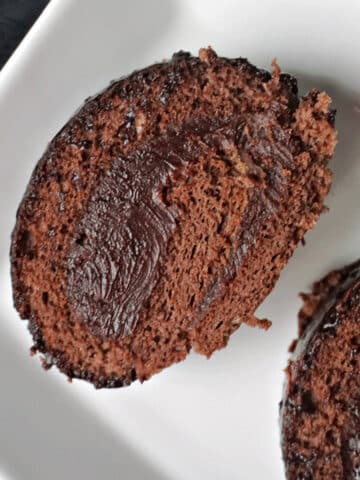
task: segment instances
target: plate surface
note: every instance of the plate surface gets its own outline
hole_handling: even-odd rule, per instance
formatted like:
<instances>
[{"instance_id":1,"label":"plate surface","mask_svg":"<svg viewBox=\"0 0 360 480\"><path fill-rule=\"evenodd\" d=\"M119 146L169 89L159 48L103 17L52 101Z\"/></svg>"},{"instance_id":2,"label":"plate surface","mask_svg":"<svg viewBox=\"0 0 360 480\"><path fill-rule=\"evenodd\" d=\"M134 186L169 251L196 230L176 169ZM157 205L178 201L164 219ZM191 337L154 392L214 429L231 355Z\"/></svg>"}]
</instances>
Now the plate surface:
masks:
<instances>
[{"instance_id":1,"label":"plate surface","mask_svg":"<svg viewBox=\"0 0 360 480\"><path fill-rule=\"evenodd\" d=\"M288 346L296 334L296 316L300 303L298 293L328 271L360 256L360 82L360 29L360 4L357 0L344 2L307 0L295 3L286 0L266 1L123 0L53 0L0 74L0 276L1 282L0 311L0 476L11 479L113 478L174 480L257 479L277 480L283 477L278 427L278 410ZM327 202L330 212L322 216L316 229L306 236L306 246L298 248L273 292L257 313L273 320L273 328L267 333L243 326L231 339L227 348L213 355L210 360L194 355L142 385L137 383L127 389L96 391L89 385L75 380L71 386L55 369L44 374L37 359L27 358L31 342L25 322L21 323L12 307L8 260L9 236L14 223L16 209L35 164L49 141L87 96L95 93L113 79L166 57L180 49L196 52L200 47L211 45L223 56L246 56L257 65L267 68L275 56L283 69L297 75L302 93L312 86L329 91L338 110L339 143L333 163L334 183Z\"/></svg>"}]
</instances>

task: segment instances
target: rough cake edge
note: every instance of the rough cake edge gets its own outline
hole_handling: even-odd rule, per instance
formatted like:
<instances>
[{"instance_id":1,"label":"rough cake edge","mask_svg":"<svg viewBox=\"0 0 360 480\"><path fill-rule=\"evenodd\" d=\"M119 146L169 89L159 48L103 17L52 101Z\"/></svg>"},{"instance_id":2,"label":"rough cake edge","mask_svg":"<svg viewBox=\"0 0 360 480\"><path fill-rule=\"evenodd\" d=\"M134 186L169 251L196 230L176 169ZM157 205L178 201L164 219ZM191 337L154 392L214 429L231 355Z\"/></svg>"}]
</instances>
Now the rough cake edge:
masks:
<instances>
[{"instance_id":1,"label":"rough cake edge","mask_svg":"<svg viewBox=\"0 0 360 480\"><path fill-rule=\"evenodd\" d=\"M301 292L300 296L303 301L303 305L298 314L298 335L299 339L304 335L307 328L321 316L326 313L328 301L335 301L338 294L340 294L345 291L354 280L354 277L348 276L355 272L359 271L359 277L360 275L360 259L340 269L333 270L320 280L314 283L310 293ZM290 347L290 351L291 353L294 349Z\"/></svg>"}]
</instances>

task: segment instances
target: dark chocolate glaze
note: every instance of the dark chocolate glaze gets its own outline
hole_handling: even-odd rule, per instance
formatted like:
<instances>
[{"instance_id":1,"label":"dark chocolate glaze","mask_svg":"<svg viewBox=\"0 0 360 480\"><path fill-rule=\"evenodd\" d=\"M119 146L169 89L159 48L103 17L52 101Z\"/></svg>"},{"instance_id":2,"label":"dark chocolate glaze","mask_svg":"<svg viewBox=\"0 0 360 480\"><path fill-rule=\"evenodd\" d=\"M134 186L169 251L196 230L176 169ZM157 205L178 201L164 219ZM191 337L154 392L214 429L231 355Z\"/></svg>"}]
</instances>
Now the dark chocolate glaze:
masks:
<instances>
[{"instance_id":1,"label":"dark chocolate glaze","mask_svg":"<svg viewBox=\"0 0 360 480\"><path fill-rule=\"evenodd\" d=\"M127 157L117 157L112 163L111 169L107 170L99 180L76 230L68 261L68 294L70 300L94 334L105 338L122 337L131 333L136 325L141 308L145 303L158 279L158 263L166 251L167 240L175 227L176 212L164 204L161 197L161 190L170 179L176 177L183 166L194 158L196 148L186 150L189 145L186 139L175 134L170 139L160 139L154 144L149 143L138 149Z\"/></svg>"},{"instance_id":2,"label":"dark chocolate glaze","mask_svg":"<svg viewBox=\"0 0 360 480\"><path fill-rule=\"evenodd\" d=\"M291 168L293 159L290 144L290 135L278 126L275 115L262 113L223 120L218 119L194 120L178 129L174 129L152 141L147 142L126 157L121 156L113 160L111 168L99 178L77 227L69 254L67 288L68 297L74 309L95 335L102 338L121 338L131 334L135 329L143 309L159 279L162 259L166 258L166 250L169 238L176 227L177 210L163 202L162 190L167 185L175 183L186 174L186 166L197 161L204 145L219 156L223 155L222 146L230 143L236 146L240 156L246 163L247 173L254 181L246 216L239 230L239 239L233 250L228 264L204 295L198 315L194 315L194 323L200 319L201 315L235 275L248 246L253 243L259 227L266 216L275 210L286 180L281 173L283 168ZM271 166L267 167L262 164L264 158L271 158Z\"/></svg>"},{"instance_id":3,"label":"dark chocolate glaze","mask_svg":"<svg viewBox=\"0 0 360 480\"><path fill-rule=\"evenodd\" d=\"M339 323L343 320L342 309L338 307L343 302L347 307L358 306L360 302L360 260L340 270L335 272L339 277L337 285L331 288L326 297L321 299L314 313L310 318L306 327L304 329L301 315L299 324L301 336L296 343L296 347L292 355L289 368L296 368L296 379L305 370L311 369L312 360L318 349L327 336L334 336ZM343 480L360 480L360 390L356 398L349 398L347 409L350 415L341 432L341 457L344 473ZM306 392L303 396L301 406L293 405L290 396L291 391L298 388L298 382L293 379L289 384L289 376L284 386L283 400L280 404L280 426L282 432L287 408L301 408L303 412L311 414L316 408L312 403L311 392ZM298 460L308 466L311 472L311 461L305 458ZM359 347L354 350L354 355L359 355ZM282 437L283 446L286 439ZM323 281L316 284L321 286Z\"/></svg>"}]
</instances>

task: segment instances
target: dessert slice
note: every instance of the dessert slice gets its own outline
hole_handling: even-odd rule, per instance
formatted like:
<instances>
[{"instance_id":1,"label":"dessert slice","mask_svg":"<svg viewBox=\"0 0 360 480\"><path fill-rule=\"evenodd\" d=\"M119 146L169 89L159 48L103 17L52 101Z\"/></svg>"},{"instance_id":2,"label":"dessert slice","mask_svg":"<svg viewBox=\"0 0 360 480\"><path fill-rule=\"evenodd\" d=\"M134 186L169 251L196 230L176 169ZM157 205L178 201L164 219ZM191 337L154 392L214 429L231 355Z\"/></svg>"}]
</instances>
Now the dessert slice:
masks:
<instances>
[{"instance_id":1,"label":"dessert slice","mask_svg":"<svg viewBox=\"0 0 360 480\"><path fill-rule=\"evenodd\" d=\"M288 480L308 479L321 480L355 480L360 478L360 261L354 264L329 274L322 280L314 285L312 293L304 296L304 305L299 316L299 339L293 356L287 369L287 383L281 408L282 451Z\"/></svg>"},{"instance_id":2,"label":"dessert slice","mask_svg":"<svg viewBox=\"0 0 360 480\"><path fill-rule=\"evenodd\" d=\"M243 323L267 328L270 322L255 318L254 312L273 287L282 269L306 231L314 226L323 208L323 202L331 183L331 174L327 165L335 147L334 112L329 109L330 97L313 89L305 98L298 99L296 79L281 72L275 63L273 74L256 68L243 58L229 59L219 57L210 49L201 49L198 58L182 52L174 55L171 61L153 65L116 82L86 103L52 141L33 174L19 209L11 247L12 276L15 305L22 318L27 319L35 342L33 350L44 353L46 366L55 365L68 376L89 380L99 388L127 385L137 378L142 381L169 365L184 359L192 348L207 356L226 345L230 335Z\"/></svg>"}]
</instances>

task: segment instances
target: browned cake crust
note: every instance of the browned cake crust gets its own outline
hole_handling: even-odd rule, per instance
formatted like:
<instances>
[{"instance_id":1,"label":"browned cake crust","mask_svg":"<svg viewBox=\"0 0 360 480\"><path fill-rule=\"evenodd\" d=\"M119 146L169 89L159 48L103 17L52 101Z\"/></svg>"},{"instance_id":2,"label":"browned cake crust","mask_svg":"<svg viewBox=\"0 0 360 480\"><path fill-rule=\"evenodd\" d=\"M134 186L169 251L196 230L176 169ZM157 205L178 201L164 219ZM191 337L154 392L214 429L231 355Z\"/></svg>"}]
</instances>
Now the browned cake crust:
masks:
<instances>
[{"instance_id":1,"label":"browned cake crust","mask_svg":"<svg viewBox=\"0 0 360 480\"><path fill-rule=\"evenodd\" d=\"M281 408L282 449L288 480L358 480L360 476L360 276L360 261L343 269L332 272L314 286L311 294L303 294L304 305L299 315L299 337L294 354L287 368L287 381Z\"/></svg>"},{"instance_id":2,"label":"browned cake crust","mask_svg":"<svg viewBox=\"0 0 360 480\"><path fill-rule=\"evenodd\" d=\"M89 380L99 388L127 385L137 378L142 381L169 365L185 358L190 349L209 356L215 350L225 346L231 333L243 322L268 328L269 322L255 318L254 311L273 287L282 269L306 231L314 226L323 208L323 201L332 180L327 165L335 147L334 112L329 109L330 98L314 89L303 99L298 99L296 79L281 72L275 63L272 75L251 65L247 60L219 58L212 49L203 49L197 58L181 51L169 61L146 68L114 83L107 89L87 102L52 141L36 168L19 209L11 247L12 276L15 305L22 318L27 319L35 342L33 350L44 353L46 366L55 365L69 376Z\"/></svg>"}]
</instances>

